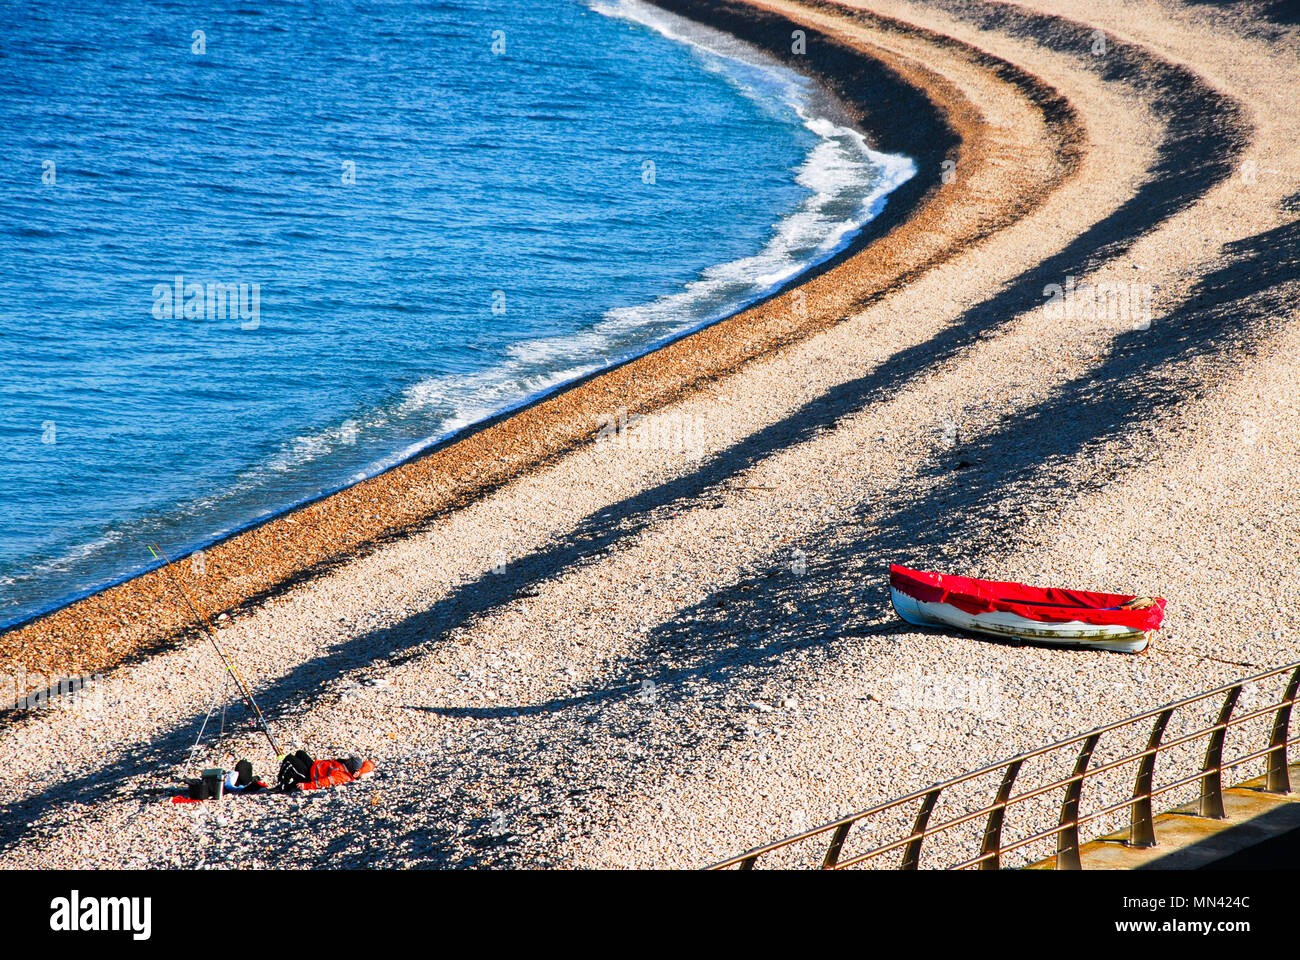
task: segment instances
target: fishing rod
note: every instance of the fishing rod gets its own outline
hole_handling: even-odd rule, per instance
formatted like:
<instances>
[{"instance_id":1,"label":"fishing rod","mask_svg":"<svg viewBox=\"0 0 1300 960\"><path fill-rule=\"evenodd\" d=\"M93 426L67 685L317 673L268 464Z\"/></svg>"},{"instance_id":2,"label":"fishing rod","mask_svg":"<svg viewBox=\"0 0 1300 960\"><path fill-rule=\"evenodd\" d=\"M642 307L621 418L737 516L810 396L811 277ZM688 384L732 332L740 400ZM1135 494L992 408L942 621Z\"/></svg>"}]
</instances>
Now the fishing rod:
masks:
<instances>
[{"instance_id":1,"label":"fishing rod","mask_svg":"<svg viewBox=\"0 0 1300 960\"><path fill-rule=\"evenodd\" d=\"M219 642L217 632L207 617L200 609L175 572L171 561L158 545L154 544L148 548L157 559L162 560L169 576L187 603L191 611L206 627L209 638L230 675L235 679L236 684L270 744L277 758L283 757L283 753L275 739L265 718L233 661Z\"/></svg>"}]
</instances>

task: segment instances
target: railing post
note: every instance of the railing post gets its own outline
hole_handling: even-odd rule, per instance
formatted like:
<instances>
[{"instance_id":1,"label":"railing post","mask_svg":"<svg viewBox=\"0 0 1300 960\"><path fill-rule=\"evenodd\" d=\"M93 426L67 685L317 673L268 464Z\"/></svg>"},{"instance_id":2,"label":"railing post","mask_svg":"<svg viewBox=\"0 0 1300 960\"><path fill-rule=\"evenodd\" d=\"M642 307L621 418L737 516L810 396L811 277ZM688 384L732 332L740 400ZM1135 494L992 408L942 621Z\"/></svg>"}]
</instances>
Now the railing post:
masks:
<instances>
[{"instance_id":1,"label":"railing post","mask_svg":"<svg viewBox=\"0 0 1300 960\"><path fill-rule=\"evenodd\" d=\"M1096 732L1087 737L1079 753L1071 780L1067 787L1061 810L1059 825L1064 828L1057 833L1058 847L1056 865L1059 870L1077 870L1082 869L1079 851L1078 812L1084 777L1093 751L1101 735Z\"/></svg>"},{"instance_id":2,"label":"railing post","mask_svg":"<svg viewBox=\"0 0 1300 960\"><path fill-rule=\"evenodd\" d=\"M986 826L980 854L986 858L980 861L980 870L1000 870L1000 840L1007 802L1016 777L1022 764L1022 760L1014 760L1007 767Z\"/></svg>"},{"instance_id":3,"label":"railing post","mask_svg":"<svg viewBox=\"0 0 1300 960\"><path fill-rule=\"evenodd\" d=\"M1155 764L1161 739L1174 708L1170 706L1159 714L1154 724L1146 746L1145 754L1141 759L1136 777L1131 808L1129 846L1152 847L1157 845L1154 829L1151 791Z\"/></svg>"},{"instance_id":4,"label":"railing post","mask_svg":"<svg viewBox=\"0 0 1300 960\"><path fill-rule=\"evenodd\" d=\"M754 869L757 856L748 857L741 861L739 866L739 870L744 871L750 871Z\"/></svg>"},{"instance_id":5,"label":"railing post","mask_svg":"<svg viewBox=\"0 0 1300 960\"><path fill-rule=\"evenodd\" d=\"M1205 756L1198 809L1199 816L1207 818L1226 819L1222 787L1222 754L1229 721L1243 687L1239 683L1228 691L1216 722L1217 729L1211 735Z\"/></svg>"},{"instance_id":6,"label":"railing post","mask_svg":"<svg viewBox=\"0 0 1300 960\"><path fill-rule=\"evenodd\" d=\"M940 792L940 788L934 788L925 795L912 830L913 838L906 845L900 869L905 870L917 870L919 866L920 849L924 838L924 833Z\"/></svg>"},{"instance_id":7,"label":"railing post","mask_svg":"<svg viewBox=\"0 0 1300 960\"><path fill-rule=\"evenodd\" d=\"M836 829L823 861L822 869L833 869L837 864L843 845L848 834L853 825L853 821L841 825Z\"/></svg>"},{"instance_id":8,"label":"railing post","mask_svg":"<svg viewBox=\"0 0 1300 960\"><path fill-rule=\"evenodd\" d=\"M1266 791L1288 795L1291 791L1288 764L1287 744L1289 739L1289 724L1292 706L1300 689L1300 668L1296 669L1289 681L1283 701L1275 717L1270 744L1270 750L1266 758Z\"/></svg>"}]
</instances>

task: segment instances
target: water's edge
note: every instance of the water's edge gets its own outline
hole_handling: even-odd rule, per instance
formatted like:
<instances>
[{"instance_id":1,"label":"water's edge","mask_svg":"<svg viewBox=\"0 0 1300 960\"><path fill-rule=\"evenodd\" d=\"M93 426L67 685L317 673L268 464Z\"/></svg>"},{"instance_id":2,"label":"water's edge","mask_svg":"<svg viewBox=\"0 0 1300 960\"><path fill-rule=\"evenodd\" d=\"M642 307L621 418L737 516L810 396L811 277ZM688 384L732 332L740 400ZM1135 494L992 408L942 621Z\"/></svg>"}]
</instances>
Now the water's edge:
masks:
<instances>
[{"instance_id":1,"label":"water's edge","mask_svg":"<svg viewBox=\"0 0 1300 960\"><path fill-rule=\"evenodd\" d=\"M894 167L896 180L884 176L872 199L870 215L853 229L844 232L824 255L804 264L798 272L773 284L771 288L747 300L734 304L728 311L648 343L631 352L610 357L597 368L549 386L470 423L458 427L407 450L393 460L310 497L296 500L250 521L209 536L195 539L173 550L172 561L208 549L318 503L365 482L443 450L562 393L567 392L782 295L848 259L880 234L873 229L890 196L915 174L915 164L908 158L871 151L877 158L906 160L910 168ZM795 69L716 29L634 0L616 9L601 10L601 4L593 4L593 9L637 20L682 43L701 43L696 27L715 37L729 38L745 49L747 55L786 71ZM89 588L60 597L37 610L0 623L0 634L9 632L159 569L164 564L157 560ZM834 124L847 126L867 142L868 133L855 118L856 112L816 78L801 74L816 83L825 100L817 106ZM912 206L911 201L889 218L891 225ZM713 53L729 57L734 52L711 49ZM914 197L919 196L919 191L907 190Z\"/></svg>"}]
</instances>

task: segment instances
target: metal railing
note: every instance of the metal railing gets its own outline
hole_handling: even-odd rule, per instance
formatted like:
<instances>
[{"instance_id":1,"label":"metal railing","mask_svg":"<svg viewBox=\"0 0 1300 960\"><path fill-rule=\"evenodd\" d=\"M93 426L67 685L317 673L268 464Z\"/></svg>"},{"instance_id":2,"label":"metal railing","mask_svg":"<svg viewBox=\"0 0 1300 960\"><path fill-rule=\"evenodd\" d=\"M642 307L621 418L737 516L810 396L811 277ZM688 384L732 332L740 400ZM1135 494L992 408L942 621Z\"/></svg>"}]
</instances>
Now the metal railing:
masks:
<instances>
[{"instance_id":1,"label":"metal railing","mask_svg":"<svg viewBox=\"0 0 1300 960\"><path fill-rule=\"evenodd\" d=\"M1291 792L1287 755L1289 746L1299 741L1290 737L1290 715L1300 689L1300 662L1296 662L1115 722L863 810L824 825L750 850L708 868L752 870L763 855L809 841L827 841L820 868L839 869L862 864L901 848L900 869L917 870L925 839L986 817L979 854L955 864L951 869L1000 869L1003 854L1055 836L1057 869L1080 869L1080 826L1129 807L1129 845L1147 847L1156 845L1152 801L1155 797L1199 781L1198 816L1225 819L1222 772L1261 758L1265 759L1265 790L1283 795ZM1009 808L1063 790L1057 825L1003 845L1002 833ZM917 802L919 806L909 833L846 858L845 846L855 826ZM992 802L932 826L929 822L940 796L956 786L1001 773L1000 785ZM1086 781L1135 762L1137 766L1133 789L1123 800L1080 816L1080 803ZM1025 762L1077 747L1072 774L1013 796L1016 781ZM1203 738L1208 738L1203 761L1196 772L1159 787L1153 787L1156 759L1162 754ZM1144 749L1093 767L1092 756L1102 738L1117 731L1132 729L1147 721L1153 721ZM1222 754L1228 730L1271 715L1272 723L1267 746L1224 763ZM1163 736L1175 711L1223 696L1215 723L1163 742ZM1289 673L1290 677L1280 701L1233 716L1243 688Z\"/></svg>"}]
</instances>

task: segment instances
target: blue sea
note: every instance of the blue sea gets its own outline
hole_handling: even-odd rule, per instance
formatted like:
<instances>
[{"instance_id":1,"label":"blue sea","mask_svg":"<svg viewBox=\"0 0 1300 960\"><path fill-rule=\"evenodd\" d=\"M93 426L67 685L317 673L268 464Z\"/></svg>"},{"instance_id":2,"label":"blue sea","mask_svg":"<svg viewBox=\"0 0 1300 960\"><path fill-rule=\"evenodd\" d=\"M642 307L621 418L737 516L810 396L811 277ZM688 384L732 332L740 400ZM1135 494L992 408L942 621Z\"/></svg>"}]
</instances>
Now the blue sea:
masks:
<instances>
[{"instance_id":1,"label":"blue sea","mask_svg":"<svg viewBox=\"0 0 1300 960\"><path fill-rule=\"evenodd\" d=\"M0 624L14 623L145 568L152 540L178 554L393 465L470 424L733 312L841 249L915 169L906 158L878 154L838 121L814 85L734 42L636 2L461 0L457 2L213 0L199 3L67 0L59 4L6 3L0 46Z\"/></svg>"}]
</instances>

